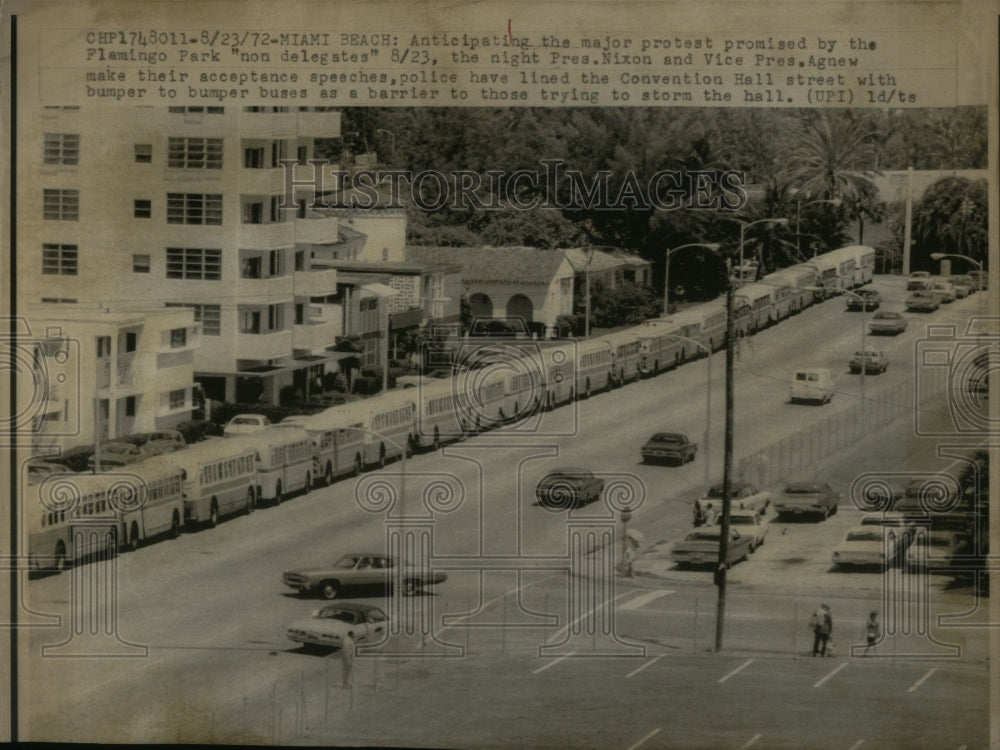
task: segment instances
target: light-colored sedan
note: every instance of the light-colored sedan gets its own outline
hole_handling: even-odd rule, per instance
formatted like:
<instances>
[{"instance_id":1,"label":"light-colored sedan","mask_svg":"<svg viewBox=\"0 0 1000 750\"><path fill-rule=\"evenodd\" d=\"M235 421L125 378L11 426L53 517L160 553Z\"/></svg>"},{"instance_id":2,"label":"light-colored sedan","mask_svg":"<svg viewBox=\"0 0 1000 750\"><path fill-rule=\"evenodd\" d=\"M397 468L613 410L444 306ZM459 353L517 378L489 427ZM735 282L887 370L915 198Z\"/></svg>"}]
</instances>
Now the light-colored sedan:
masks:
<instances>
[{"instance_id":1,"label":"light-colored sedan","mask_svg":"<svg viewBox=\"0 0 1000 750\"><path fill-rule=\"evenodd\" d=\"M388 617L383 610L373 605L362 603L346 602L341 604L327 606L313 612L310 616L291 623L287 628L286 635L291 641L300 643L307 647L319 647L340 648L345 636L349 636L356 643L381 641L388 629Z\"/></svg>"},{"instance_id":2,"label":"light-colored sedan","mask_svg":"<svg viewBox=\"0 0 1000 750\"><path fill-rule=\"evenodd\" d=\"M359 587L391 587L397 577L401 581L404 595L413 595L424 586L444 582L447 577L443 571L421 571L405 560L375 552L346 554L333 563L284 571L282 578L284 584L302 593L316 592L324 599L335 599L344 588Z\"/></svg>"},{"instance_id":3,"label":"light-colored sedan","mask_svg":"<svg viewBox=\"0 0 1000 750\"><path fill-rule=\"evenodd\" d=\"M958 535L954 531L918 529L912 534L912 542L906 552L906 564L908 568L918 570L944 568L949 566L958 552L960 544Z\"/></svg>"},{"instance_id":4,"label":"light-colored sedan","mask_svg":"<svg viewBox=\"0 0 1000 750\"><path fill-rule=\"evenodd\" d=\"M756 510L731 510L730 515L730 526L735 529L742 535L748 535L752 538L749 547L751 553L764 544L765 538L770 525L770 520L761 516ZM721 515L716 518L716 525L721 525Z\"/></svg>"},{"instance_id":5,"label":"light-colored sedan","mask_svg":"<svg viewBox=\"0 0 1000 750\"><path fill-rule=\"evenodd\" d=\"M955 287L950 282L942 280L937 280L932 283L932 289L939 297L942 303L950 303L955 301L956 297Z\"/></svg>"},{"instance_id":6,"label":"light-colored sedan","mask_svg":"<svg viewBox=\"0 0 1000 750\"><path fill-rule=\"evenodd\" d=\"M835 566L842 568L854 566L875 566L883 568L892 564L905 548L906 538L902 530L872 525L852 527L846 534L844 539L835 549L832 554L832 560Z\"/></svg>"},{"instance_id":7,"label":"light-colored sedan","mask_svg":"<svg viewBox=\"0 0 1000 750\"><path fill-rule=\"evenodd\" d=\"M271 425L270 421L265 415L259 414L241 414L233 417L225 426L223 433L225 436L249 434L253 434L261 431Z\"/></svg>"}]
</instances>

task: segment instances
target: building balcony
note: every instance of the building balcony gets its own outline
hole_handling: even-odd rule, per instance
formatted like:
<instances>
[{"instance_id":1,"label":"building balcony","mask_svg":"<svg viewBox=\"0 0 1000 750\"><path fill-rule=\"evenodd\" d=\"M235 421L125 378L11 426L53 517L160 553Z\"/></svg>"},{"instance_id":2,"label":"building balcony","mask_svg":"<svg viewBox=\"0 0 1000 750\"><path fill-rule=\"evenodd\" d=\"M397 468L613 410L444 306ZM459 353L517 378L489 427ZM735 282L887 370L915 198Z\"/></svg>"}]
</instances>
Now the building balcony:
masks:
<instances>
[{"instance_id":1,"label":"building balcony","mask_svg":"<svg viewBox=\"0 0 1000 750\"><path fill-rule=\"evenodd\" d=\"M335 217L317 217L315 218L300 218L295 220L295 231L294 238L297 243L320 244L331 244L339 241L339 219Z\"/></svg>"},{"instance_id":2,"label":"building balcony","mask_svg":"<svg viewBox=\"0 0 1000 750\"><path fill-rule=\"evenodd\" d=\"M285 170L282 166L275 168L243 168L239 174L239 189L242 194L257 194L266 195L283 193L285 186Z\"/></svg>"},{"instance_id":3,"label":"building balcony","mask_svg":"<svg viewBox=\"0 0 1000 750\"><path fill-rule=\"evenodd\" d=\"M239 131L242 138L280 139L297 137L298 121L297 113L247 112L240 112Z\"/></svg>"},{"instance_id":4,"label":"building balcony","mask_svg":"<svg viewBox=\"0 0 1000 750\"><path fill-rule=\"evenodd\" d=\"M293 290L296 297L310 296L308 297L333 295L337 294L337 269L331 268L324 268L305 271L295 271L294 276L294 285Z\"/></svg>"},{"instance_id":5,"label":"building balcony","mask_svg":"<svg viewBox=\"0 0 1000 750\"><path fill-rule=\"evenodd\" d=\"M323 352L329 347L334 345L340 332L340 326L334 321L315 321L301 325L295 325L293 329L293 344L295 350L305 350L312 354L319 354Z\"/></svg>"},{"instance_id":6,"label":"building balcony","mask_svg":"<svg viewBox=\"0 0 1000 750\"><path fill-rule=\"evenodd\" d=\"M274 304L280 302L291 302L293 298L293 274L286 274L282 276L259 278L239 278L236 283L236 294L238 298L245 301L263 304Z\"/></svg>"},{"instance_id":7,"label":"building balcony","mask_svg":"<svg viewBox=\"0 0 1000 750\"><path fill-rule=\"evenodd\" d=\"M295 221L289 221L264 224L258 224L244 223L240 225L240 232L239 239L241 247L252 249L275 249L294 246L296 237Z\"/></svg>"},{"instance_id":8,"label":"building balcony","mask_svg":"<svg viewBox=\"0 0 1000 750\"><path fill-rule=\"evenodd\" d=\"M293 352L293 333L291 329L260 333L251 333L241 332L236 336L235 345L235 358L246 360L261 360L278 359L291 356Z\"/></svg>"},{"instance_id":9,"label":"building balcony","mask_svg":"<svg viewBox=\"0 0 1000 750\"><path fill-rule=\"evenodd\" d=\"M142 390L145 372L147 368L143 367L142 359L136 357L135 353L119 355L114 359L109 357L98 359L97 364L96 387L99 391L126 392L137 392Z\"/></svg>"},{"instance_id":10,"label":"building balcony","mask_svg":"<svg viewBox=\"0 0 1000 750\"><path fill-rule=\"evenodd\" d=\"M341 112L336 111L328 112L297 112L297 135L301 137L322 138L339 138L341 134Z\"/></svg>"}]
</instances>

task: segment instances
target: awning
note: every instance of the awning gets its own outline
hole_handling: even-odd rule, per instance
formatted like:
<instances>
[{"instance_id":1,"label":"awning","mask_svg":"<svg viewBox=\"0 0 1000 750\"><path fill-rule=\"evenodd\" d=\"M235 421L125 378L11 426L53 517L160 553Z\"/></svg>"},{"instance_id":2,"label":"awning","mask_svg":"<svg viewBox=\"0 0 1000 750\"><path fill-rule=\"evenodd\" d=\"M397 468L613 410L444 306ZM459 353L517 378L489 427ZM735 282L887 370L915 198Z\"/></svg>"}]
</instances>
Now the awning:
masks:
<instances>
[{"instance_id":1,"label":"awning","mask_svg":"<svg viewBox=\"0 0 1000 750\"><path fill-rule=\"evenodd\" d=\"M398 292L390 286L380 283L362 284L360 291L360 299L375 297L382 297L382 298L395 296Z\"/></svg>"},{"instance_id":2,"label":"awning","mask_svg":"<svg viewBox=\"0 0 1000 750\"><path fill-rule=\"evenodd\" d=\"M419 327L423 321L424 313L423 309L415 309L391 313L390 316L390 330L399 330Z\"/></svg>"}]
</instances>

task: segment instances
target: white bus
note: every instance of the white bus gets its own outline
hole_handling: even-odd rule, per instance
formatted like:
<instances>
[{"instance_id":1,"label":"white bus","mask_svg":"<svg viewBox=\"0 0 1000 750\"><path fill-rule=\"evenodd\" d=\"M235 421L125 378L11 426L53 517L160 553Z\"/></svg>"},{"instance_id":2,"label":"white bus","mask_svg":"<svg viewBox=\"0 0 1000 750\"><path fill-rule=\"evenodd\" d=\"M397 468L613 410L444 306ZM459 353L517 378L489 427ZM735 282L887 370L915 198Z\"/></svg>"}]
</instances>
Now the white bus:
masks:
<instances>
[{"instance_id":1,"label":"white bus","mask_svg":"<svg viewBox=\"0 0 1000 750\"><path fill-rule=\"evenodd\" d=\"M657 374L663 369L678 365L684 360L684 341L679 338L681 328L675 321L668 319L645 320L641 328L632 329L640 339L640 372L648 376Z\"/></svg>"},{"instance_id":2,"label":"white bus","mask_svg":"<svg viewBox=\"0 0 1000 750\"><path fill-rule=\"evenodd\" d=\"M613 381L614 355L612 344L606 336L580 341L577 345L577 366L576 379L579 386L579 396L588 397L593 393L604 390L610 386Z\"/></svg>"},{"instance_id":3,"label":"white bus","mask_svg":"<svg viewBox=\"0 0 1000 750\"><path fill-rule=\"evenodd\" d=\"M163 454L121 468L108 477L110 484L108 490L113 500L115 491L128 492L131 478L135 476L134 489L138 493L138 497L123 496L121 502L112 503L118 518L119 538L124 548L134 550L138 548L140 542L162 533L169 533L170 538L175 538L179 535L185 516L183 485L184 472L176 463L169 460L169 454ZM116 475L120 481L116 483Z\"/></svg>"},{"instance_id":4,"label":"white bus","mask_svg":"<svg viewBox=\"0 0 1000 750\"><path fill-rule=\"evenodd\" d=\"M411 394L415 389L406 389L396 392L388 392L377 397L330 408L319 415L330 425L343 429L353 429L363 434L363 451L359 454L360 464L358 471L373 465L385 466L387 461L400 456L405 451L408 455L417 441L416 393Z\"/></svg>"},{"instance_id":5,"label":"white bus","mask_svg":"<svg viewBox=\"0 0 1000 750\"><path fill-rule=\"evenodd\" d=\"M784 315L795 314L814 303L816 294L813 290L817 285L816 269L802 265L796 265L774 272L763 279L761 283L767 283L772 285L779 291L787 290L787 295L782 294L780 298L776 297L775 303L779 310L779 319ZM786 306L784 300L787 300L788 313L783 313L782 309Z\"/></svg>"},{"instance_id":6,"label":"white bus","mask_svg":"<svg viewBox=\"0 0 1000 750\"><path fill-rule=\"evenodd\" d=\"M750 323L749 332L753 333L767 327L777 321L777 315L775 309L774 298L775 288L769 284L759 282L755 282L742 287L734 293L737 300L745 300L750 308Z\"/></svg>"},{"instance_id":7,"label":"white bus","mask_svg":"<svg viewBox=\"0 0 1000 750\"><path fill-rule=\"evenodd\" d=\"M844 284L846 288L855 288L871 282L873 278L875 263L875 249L870 247L861 245L852 245L832 251L828 256L833 256L841 265L841 274L845 279ZM845 265L850 265L851 273L849 278Z\"/></svg>"},{"instance_id":8,"label":"white bus","mask_svg":"<svg viewBox=\"0 0 1000 750\"><path fill-rule=\"evenodd\" d=\"M545 395L544 408L551 409L561 404L574 400L577 394L576 369L577 344L573 342L562 342L555 344L543 344L542 349L543 366L545 370L543 387Z\"/></svg>"},{"instance_id":9,"label":"white bus","mask_svg":"<svg viewBox=\"0 0 1000 750\"><path fill-rule=\"evenodd\" d=\"M467 395L459 388L460 381L455 378L428 380L417 387L417 425L415 447L437 449L442 443L458 441L464 437L469 427L470 408Z\"/></svg>"},{"instance_id":10,"label":"white bus","mask_svg":"<svg viewBox=\"0 0 1000 750\"><path fill-rule=\"evenodd\" d=\"M813 269L816 274L815 284L823 289L822 295L824 299L841 293L844 286L841 270L842 262L835 257L829 253L820 255L800 265ZM850 265L853 272L853 260Z\"/></svg>"},{"instance_id":11,"label":"white bus","mask_svg":"<svg viewBox=\"0 0 1000 750\"><path fill-rule=\"evenodd\" d=\"M677 313L669 318L679 326L681 335L696 340L713 352L719 350L725 345L727 318L725 299L700 304ZM685 359L695 358L707 353L703 350L685 342Z\"/></svg>"},{"instance_id":12,"label":"white bus","mask_svg":"<svg viewBox=\"0 0 1000 750\"><path fill-rule=\"evenodd\" d=\"M605 335L598 337L611 345L614 358L613 383L619 386L637 378L639 374L639 363L641 351L641 344L637 336L628 331L624 331Z\"/></svg>"},{"instance_id":13,"label":"white bus","mask_svg":"<svg viewBox=\"0 0 1000 750\"><path fill-rule=\"evenodd\" d=\"M313 443L313 468L312 477L317 478L322 477L326 485L332 484L334 478L348 474L359 475L363 467L364 433L357 428L362 424L343 426L336 425L333 419L323 417L323 413L309 416L303 415L286 417L280 425L291 425L303 429L309 436Z\"/></svg>"},{"instance_id":14,"label":"white bus","mask_svg":"<svg viewBox=\"0 0 1000 750\"><path fill-rule=\"evenodd\" d=\"M257 501L272 501L276 505L280 504L287 494L300 490L308 492L312 484L314 459L313 442L304 430L293 425L279 425L270 427L246 437L257 445Z\"/></svg>"},{"instance_id":15,"label":"white bus","mask_svg":"<svg viewBox=\"0 0 1000 750\"><path fill-rule=\"evenodd\" d=\"M61 570L94 554L103 553L109 558L117 553L117 519L109 504L107 494L108 476L99 474L53 473L31 486L24 486L22 510L26 523L29 571Z\"/></svg>"},{"instance_id":16,"label":"white bus","mask_svg":"<svg viewBox=\"0 0 1000 750\"><path fill-rule=\"evenodd\" d=\"M206 523L215 527L222 516L238 512L252 513L257 503L257 462L258 444L251 435L220 438L211 438L178 451L163 455L163 460L179 467L183 473L182 483L185 524Z\"/></svg>"}]
</instances>

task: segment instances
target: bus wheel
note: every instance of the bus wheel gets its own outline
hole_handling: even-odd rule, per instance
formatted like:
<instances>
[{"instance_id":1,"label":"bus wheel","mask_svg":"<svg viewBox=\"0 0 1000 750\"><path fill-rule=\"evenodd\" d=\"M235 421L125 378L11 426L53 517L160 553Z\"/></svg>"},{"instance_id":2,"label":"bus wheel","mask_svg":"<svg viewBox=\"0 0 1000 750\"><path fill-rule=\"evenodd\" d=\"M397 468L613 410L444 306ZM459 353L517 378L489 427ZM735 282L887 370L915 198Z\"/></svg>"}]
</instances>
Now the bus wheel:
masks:
<instances>
[{"instance_id":1,"label":"bus wheel","mask_svg":"<svg viewBox=\"0 0 1000 750\"><path fill-rule=\"evenodd\" d=\"M338 581L334 580L328 580L321 583L319 590L319 592L322 598L329 600L336 598L340 585Z\"/></svg>"},{"instance_id":2,"label":"bus wheel","mask_svg":"<svg viewBox=\"0 0 1000 750\"><path fill-rule=\"evenodd\" d=\"M57 571L65 570L67 566L66 555L66 549L63 541L58 541L56 547L54 557L53 568Z\"/></svg>"},{"instance_id":3,"label":"bus wheel","mask_svg":"<svg viewBox=\"0 0 1000 750\"><path fill-rule=\"evenodd\" d=\"M440 447L440 437L439 428L435 425L432 446L432 450L437 451Z\"/></svg>"},{"instance_id":4,"label":"bus wheel","mask_svg":"<svg viewBox=\"0 0 1000 750\"><path fill-rule=\"evenodd\" d=\"M379 463L380 468L384 468L387 462L386 457L386 450L384 444L380 444Z\"/></svg>"},{"instance_id":5,"label":"bus wheel","mask_svg":"<svg viewBox=\"0 0 1000 750\"><path fill-rule=\"evenodd\" d=\"M129 551L136 551L139 546L139 532L137 523L133 521L130 528L127 545Z\"/></svg>"},{"instance_id":6,"label":"bus wheel","mask_svg":"<svg viewBox=\"0 0 1000 750\"><path fill-rule=\"evenodd\" d=\"M256 503L256 494L253 487L248 488L245 511L247 515L248 515L254 512Z\"/></svg>"},{"instance_id":7,"label":"bus wheel","mask_svg":"<svg viewBox=\"0 0 1000 750\"><path fill-rule=\"evenodd\" d=\"M219 513L217 501L214 497L211 502L209 518L209 523L210 527L214 528L218 525L219 521Z\"/></svg>"},{"instance_id":8,"label":"bus wheel","mask_svg":"<svg viewBox=\"0 0 1000 750\"><path fill-rule=\"evenodd\" d=\"M277 479L275 487L275 493L274 504L275 506L280 505L283 499L283 489L281 481Z\"/></svg>"},{"instance_id":9,"label":"bus wheel","mask_svg":"<svg viewBox=\"0 0 1000 750\"><path fill-rule=\"evenodd\" d=\"M327 462L325 469L324 479L326 486L332 485L334 477L333 476L332 464L329 462Z\"/></svg>"},{"instance_id":10,"label":"bus wheel","mask_svg":"<svg viewBox=\"0 0 1000 750\"><path fill-rule=\"evenodd\" d=\"M659 367L658 360L654 360L653 373L654 377L655 376L659 374Z\"/></svg>"},{"instance_id":11,"label":"bus wheel","mask_svg":"<svg viewBox=\"0 0 1000 750\"><path fill-rule=\"evenodd\" d=\"M414 454L417 441L413 436L408 435L406 443L405 450L406 458L411 458Z\"/></svg>"},{"instance_id":12,"label":"bus wheel","mask_svg":"<svg viewBox=\"0 0 1000 750\"><path fill-rule=\"evenodd\" d=\"M175 510L172 515L170 530L169 534L171 539L176 539L180 534L180 523L179 516L176 510Z\"/></svg>"},{"instance_id":13,"label":"bus wheel","mask_svg":"<svg viewBox=\"0 0 1000 750\"><path fill-rule=\"evenodd\" d=\"M105 559L109 560L113 558L117 555L117 540L115 531L112 530L107 533L105 540Z\"/></svg>"},{"instance_id":14,"label":"bus wheel","mask_svg":"<svg viewBox=\"0 0 1000 750\"><path fill-rule=\"evenodd\" d=\"M353 468L353 472L354 476L359 476L362 472L363 467L362 460L360 455L356 455L354 462Z\"/></svg>"},{"instance_id":15,"label":"bus wheel","mask_svg":"<svg viewBox=\"0 0 1000 750\"><path fill-rule=\"evenodd\" d=\"M303 490L303 495L311 491L312 485L311 473L307 472L305 476L305 480Z\"/></svg>"}]
</instances>

